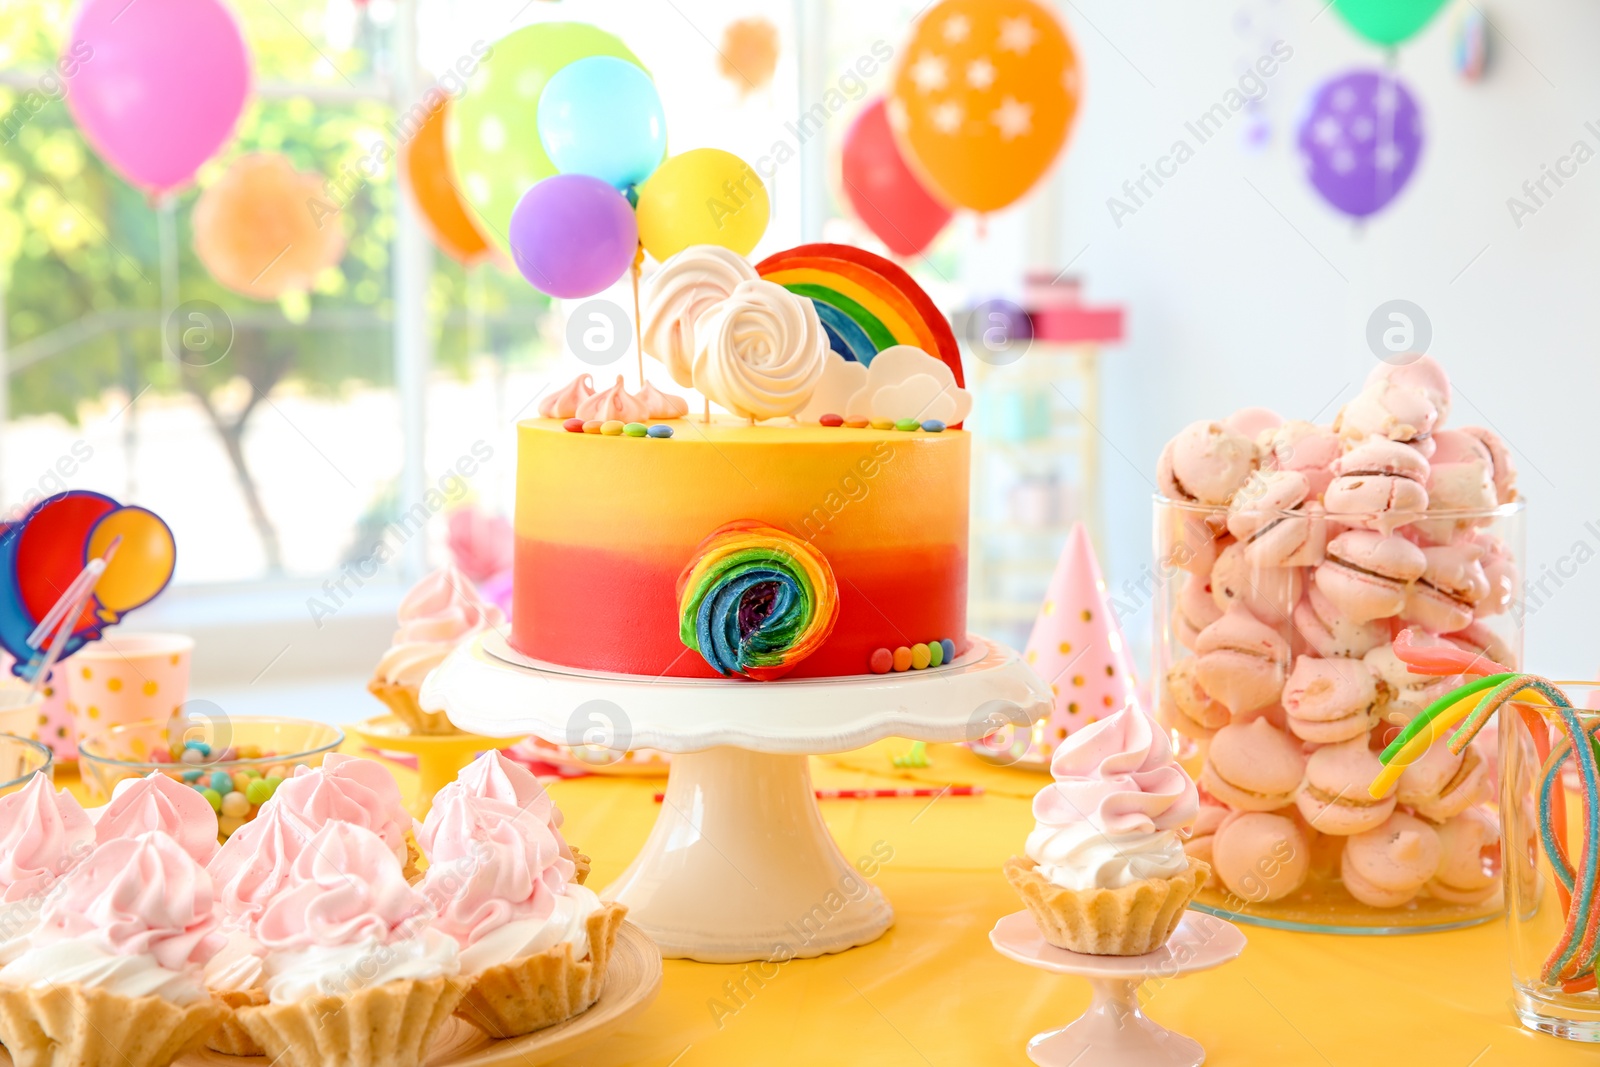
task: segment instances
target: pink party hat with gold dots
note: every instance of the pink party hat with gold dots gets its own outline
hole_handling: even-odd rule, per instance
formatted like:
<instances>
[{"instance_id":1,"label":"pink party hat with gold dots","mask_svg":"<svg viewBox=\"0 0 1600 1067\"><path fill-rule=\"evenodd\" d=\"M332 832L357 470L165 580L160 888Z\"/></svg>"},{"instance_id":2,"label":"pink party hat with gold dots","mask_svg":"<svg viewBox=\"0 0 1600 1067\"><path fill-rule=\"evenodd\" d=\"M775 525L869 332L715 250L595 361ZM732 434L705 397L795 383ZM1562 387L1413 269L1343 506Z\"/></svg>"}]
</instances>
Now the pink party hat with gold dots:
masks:
<instances>
[{"instance_id":1,"label":"pink party hat with gold dots","mask_svg":"<svg viewBox=\"0 0 1600 1067\"><path fill-rule=\"evenodd\" d=\"M1104 580L1085 526L1078 522L1072 529L1056 567L1026 648L1025 661L1050 685L1054 695L1052 712L1044 723L1042 737L1027 758L1048 762L1056 746L1074 731L1137 700L1137 684L1131 652L1112 611Z\"/></svg>"}]
</instances>

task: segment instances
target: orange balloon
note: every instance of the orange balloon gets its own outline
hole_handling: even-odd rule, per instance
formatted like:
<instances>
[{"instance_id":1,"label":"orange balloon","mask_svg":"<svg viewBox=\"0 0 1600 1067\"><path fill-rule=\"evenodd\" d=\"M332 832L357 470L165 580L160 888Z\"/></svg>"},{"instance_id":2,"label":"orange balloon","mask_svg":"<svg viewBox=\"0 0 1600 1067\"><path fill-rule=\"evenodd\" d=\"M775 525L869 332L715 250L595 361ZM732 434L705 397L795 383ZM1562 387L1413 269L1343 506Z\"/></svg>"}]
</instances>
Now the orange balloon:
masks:
<instances>
[{"instance_id":1,"label":"orange balloon","mask_svg":"<svg viewBox=\"0 0 1600 1067\"><path fill-rule=\"evenodd\" d=\"M431 113L402 151L401 165L412 199L438 247L457 261L469 265L485 257L491 247L453 184L445 132L449 105L447 100Z\"/></svg>"},{"instance_id":2,"label":"orange balloon","mask_svg":"<svg viewBox=\"0 0 1600 1067\"><path fill-rule=\"evenodd\" d=\"M202 192L192 212L195 252L215 279L228 288L255 299L271 300L288 291L309 289L316 275L339 261L346 245L339 200L324 188L324 180L319 174L298 172L287 158L277 153L246 154L233 162L222 177Z\"/></svg>"},{"instance_id":3,"label":"orange balloon","mask_svg":"<svg viewBox=\"0 0 1600 1067\"><path fill-rule=\"evenodd\" d=\"M1032 0L943 0L918 20L895 75L889 107L891 125L903 155L931 191L951 205L986 212L1005 207L1023 196L1046 172L1062 147L1077 109L1080 88L1076 55L1065 31L1053 14Z\"/></svg>"}]
</instances>

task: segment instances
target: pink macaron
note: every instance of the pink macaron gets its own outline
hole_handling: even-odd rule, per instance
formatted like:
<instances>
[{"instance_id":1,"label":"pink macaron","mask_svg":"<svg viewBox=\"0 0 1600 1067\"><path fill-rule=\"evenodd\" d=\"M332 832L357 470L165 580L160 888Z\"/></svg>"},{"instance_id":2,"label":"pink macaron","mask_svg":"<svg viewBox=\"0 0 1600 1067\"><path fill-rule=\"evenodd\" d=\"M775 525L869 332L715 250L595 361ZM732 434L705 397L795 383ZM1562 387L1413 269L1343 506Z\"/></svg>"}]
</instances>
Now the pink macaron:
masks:
<instances>
[{"instance_id":1,"label":"pink macaron","mask_svg":"<svg viewBox=\"0 0 1600 1067\"><path fill-rule=\"evenodd\" d=\"M1286 713L1288 730L1304 740L1327 745L1364 737L1376 722L1376 707L1379 697L1376 681L1370 669L1359 659L1323 658L1302 655L1298 658L1283 690L1282 701Z\"/></svg>"},{"instance_id":2,"label":"pink macaron","mask_svg":"<svg viewBox=\"0 0 1600 1067\"><path fill-rule=\"evenodd\" d=\"M1471 528L1477 520L1457 512L1481 512L1498 506L1497 494L1493 481L1493 462L1487 447L1475 435L1459 430L1440 430L1435 434L1436 450L1431 460L1426 484L1429 514L1438 516L1419 521L1414 526L1415 532L1427 542L1437 544L1446 543Z\"/></svg>"},{"instance_id":3,"label":"pink macaron","mask_svg":"<svg viewBox=\"0 0 1600 1067\"><path fill-rule=\"evenodd\" d=\"M1299 744L1265 718L1257 718L1247 723L1225 726L1212 738L1199 780L1207 793L1236 811L1274 811L1290 806L1303 780L1306 757Z\"/></svg>"},{"instance_id":4,"label":"pink macaron","mask_svg":"<svg viewBox=\"0 0 1600 1067\"><path fill-rule=\"evenodd\" d=\"M1322 833L1338 836L1349 836L1374 829L1386 821L1395 810L1396 800L1393 794L1378 801L1370 796L1368 786L1382 771L1382 764L1363 736L1342 743L1326 745L1313 752L1307 761L1304 782L1295 803L1310 826Z\"/></svg>"},{"instance_id":5,"label":"pink macaron","mask_svg":"<svg viewBox=\"0 0 1600 1067\"><path fill-rule=\"evenodd\" d=\"M1363 526L1386 533L1403 524L1422 517L1428 505L1428 496L1425 486L1429 464L1416 450L1394 441L1381 438L1370 438L1341 457L1334 467L1335 476L1324 496L1324 505L1329 516L1352 526Z\"/></svg>"},{"instance_id":6,"label":"pink macaron","mask_svg":"<svg viewBox=\"0 0 1600 1067\"><path fill-rule=\"evenodd\" d=\"M1497 821L1480 807L1472 807L1436 828L1440 844L1440 861L1433 878L1426 883L1427 894L1448 902L1467 905L1482 903L1494 896L1501 886L1500 869L1501 865L1500 836Z\"/></svg>"},{"instance_id":7,"label":"pink macaron","mask_svg":"<svg viewBox=\"0 0 1600 1067\"><path fill-rule=\"evenodd\" d=\"M1429 357L1422 356L1407 364L1379 363L1369 375L1360 393L1346 405L1335 419L1334 428L1347 440L1358 440L1375 436L1406 444L1426 457L1432 454L1434 430L1446 422L1451 400L1448 378L1441 367Z\"/></svg>"},{"instance_id":8,"label":"pink macaron","mask_svg":"<svg viewBox=\"0 0 1600 1067\"><path fill-rule=\"evenodd\" d=\"M1474 605L1489 596L1490 584L1481 563L1483 548L1474 542L1461 540L1447 544L1422 548L1427 563L1423 573L1408 589L1406 605L1401 614L1402 620L1415 624L1432 633L1451 633L1465 628L1473 622Z\"/></svg>"},{"instance_id":9,"label":"pink macaron","mask_svg":"<svg viewBox=\"0 0 1600 1067\"><path fill-rule=\"evenodd\" d=\"M1252 439L1229 429L1221 422L1199 421L1190 424L1166 445L1158 461L1158 485L1162 493L1171 500L1221 506L1227 504L1258 464L1257 450Z\"/></svg>"},{"instance_id":10,"label":"pink macaron","mask_svg":"<svg viewBox=\"0 0 1600 1067\"><path fill-rule=\"evenodd\" d=\"M1395 787L1396 800L1422 817L1439 824L1458 815L1482 798L1487 775L1487 764L1474 745L1468 745L1460 755L1453 754L1445 744L1433 744L1402 773Z\"/></svg>"},{"instance_id":11,"label":"pink macaron","mask_svg":"<svg viewBox=\"0 0 1600 1067\"><path fill-rule=\"evenodd\" d=\"M1347 618L1360 622L1397 615L1405 607L1408 585L1423 574L1428 560L1421 549L1403 537L1366 530L1348 530L1328 543L1325 561L1314 570L1315 587Z\"/></svg>"},{"instance_id":12,"label":"pink macaron","mask_svg":"<svg viewBox=\"0 0 1600 1067\"><path fill-rule=\"evenodd\" d=\"M1225 610L1235 604L1241 604L1258 618L1275 622L1287 622L1303 591L1304 583L1301 569L1296 567L1256 564L1247 553L1245 544L1237 542L1222 550L1210 575L1210 583L1213 599L1219 608Z\"/></svg>"},{"instance_id":13,"label":"pink macaron","mask_svg":"<svg viewBox=\"0 0 1600 1067\"><path fill-rule=\"evenodd\" d=\"M1303 885L1310 867L1310 848L1299 826L1290 818L1261 811L1230 814L1215 830L1211 843L1211 865L1231 893L1249 903L1266 903L1284 898Z\"/></svg>"},{"instance_id":14,"label":"pink macaron","mask_svg":"<svg viewBox=\"0 0 1600 1067\"><path fill-rule=\"evenodd\" d=\"M1332 467L1343 454L1343 446L1338 436L1329 429L1299 420L1291 420L1272 431L1271 435L1258 440L1264 469L1299 472L1308 479L1310 499L1320 500L1334 476Z\"/></svg>"},{"instance_id":15,"label":"pink macaron","mask_svg":"<svg viewBox=\"0 0 1600 1067\"><path fill-rule=\"evenodd\" d=\"M1489 587L1484 596L1474 604L1475 616L1497 615L1508 610L1515 597L1520 578L1518 569L1509 548L1501 538L1484 530L1473 530L1466 535L1466 539L1482 548L1481 564Z\"/></svg>"},{"instance_id":16,"label":"pink macaron","mask_svg":"<svg viewBox=\"0 0 1600 1067\"><path fill-rule=\"evenodd\" d=\"M1203 689L1236 715L1256 710L1276 702L1282 689L1289 651L1287 643L1274 629L1261 622L1241 604L1235 603L1217 620L1200 632L1196 641L1196 677Z\"/></svg>"},{"instance_id":17,"label":"pink macaron","mask_svg":"<svg viewBox=\"0 0 1600 1067\"><path fill-rule=\"evenodd\" d=\"M1198 738L1210 737L1217 730L1229 724L1231 717L1228 708L1210 697L1197 678L1197 659L1190 655L1179 660L1169 668L1165 679L1167 699L1162 706L1170 706L1174 714L1169 715L1168 726L1187 736Z\"/></svg>"},{"instance_id":18,"label":"pink macaron","mask_svg":"<svg viewBox=\"0 0 1600 1067\"><path fill-rule=\"evenodd\" d=\"M1345 888L1358 900L1373 907L1390 908L1402 906L1412 900L1437 871L1441 856L1438 834L1427 823L1397 810L1380 826L1348 838L1341 863L1341 877Z\"/></svg>"},{"instance_id":19,"label":"pink macaron","mask_svg":"<svg viewBox=\"0 0 1600 1067\"><path fill-rule=\"evenodd\" d=\"M1229 530L1244 546L1244 558L1255 567L1310 566L1320 562L1327 537L1327 526L1321 504L1309 500L1310 484L1305 474L1295 471L1260 470L1254 473L1234 497L1230 505L1227 520Z\"/></svg>"},{"instance_id":20,"label":"pink macaron","mask_svg":"<svg viewBox=\"0 0 1600 1067\"><path fill-rule=\"evenodd\" d=\"M1310 650L1323 657L1360 658L1373 649L1389 643L1391 636L1389 624L1384 619L1356 621L1345 615L1312 583L1293 615L1293 622L1298 636Z\"/></svg>"},{"instance_id":21,"label":"pink macaron","mask_svg":"<svg viewBox=\"0 0 1600 1067\"><path fill-rule=\"evenodd\" d=\"M1269 409L1261 407L1249 407L1238 410L1223 421L1225 428L1257 442L1263 434L1274 430L1282 425L1284 421L1280 415Z\"/></svg>"}]
</instances>

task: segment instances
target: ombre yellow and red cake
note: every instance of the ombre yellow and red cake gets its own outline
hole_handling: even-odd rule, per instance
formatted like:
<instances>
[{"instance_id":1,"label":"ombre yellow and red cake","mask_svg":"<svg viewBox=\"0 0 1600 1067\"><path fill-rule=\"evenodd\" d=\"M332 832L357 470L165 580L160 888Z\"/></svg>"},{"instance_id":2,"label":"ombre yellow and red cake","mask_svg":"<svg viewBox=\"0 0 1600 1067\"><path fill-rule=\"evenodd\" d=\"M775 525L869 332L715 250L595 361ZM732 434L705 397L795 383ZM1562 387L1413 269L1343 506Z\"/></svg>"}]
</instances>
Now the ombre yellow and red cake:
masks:
<instances>
[{"instance_id":1,"label":"ombre yellow and red cake","mask_svg":"<svg viewBox=\"0 0 1600 1067\"><path fill-rule=\"evenodd\" d=\"M698 418L673 419L671 439L567 432L560 418L528 419L519 428L512 646L527 657L556 666L651 677L768 679L850 676L888 669L895 653L921 646L914 667L940 659L965 651L970 439L965 431L910 432L806 423L784 427L721 416L706 424Z\"/></svg>"}]
</instances>

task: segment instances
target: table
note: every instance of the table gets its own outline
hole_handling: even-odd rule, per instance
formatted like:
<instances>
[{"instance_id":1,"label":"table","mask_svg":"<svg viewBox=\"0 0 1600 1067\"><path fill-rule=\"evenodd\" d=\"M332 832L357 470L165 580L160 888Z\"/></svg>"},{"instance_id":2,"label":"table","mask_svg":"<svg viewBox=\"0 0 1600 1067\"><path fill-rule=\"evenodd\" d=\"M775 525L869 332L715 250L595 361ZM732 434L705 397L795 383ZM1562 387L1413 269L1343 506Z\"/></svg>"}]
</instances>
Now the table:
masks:
<instances>
[{"instance_id":1,"label":"table","mask_svg":"<svg viewBox=\"0 0 1600 1067\"><path fill-rule=\"evenodd\" d=\"M889 1067L1028 1064L1023 1048L1030 1037L1085 1009L1090 995L1083 981L1039 973L999 956L988 942L994 921L1020 905L999 869L1031 829L1030 798L1046 779L1033 773L989 766L956 745L928 745L929 769L895 769L889 760L909 743L891 740L852 753L812 759L817 787L966 783L983 785L985 796L821 802L824 817L845 855L877 869L872 879L895 903L896 923L881 940L846 953L778 964L713 965L668 959L662 993L648 1010L616 1034L557 1062L562 1067L742 1067L793 1063ZM1594 1067L1596 1048L1525 1031L1512 1018L1504 924L1494 923L1461 931L1387 938L1295 934L1245 926L1248 945L1239 959L1218 971L1145 987L1140 997L1148 1015L1204 1044L1215 1067ZM565 835L594 860L589 885L602 886L619 875L642 846L655 819L661 780L591 777L554 783L550 791L566 814ZM397 770L403 789L414 788L414 778Z\"/></svg>"}]
</instances>

